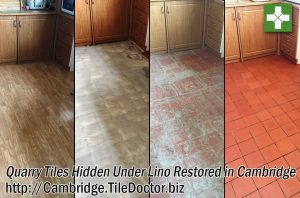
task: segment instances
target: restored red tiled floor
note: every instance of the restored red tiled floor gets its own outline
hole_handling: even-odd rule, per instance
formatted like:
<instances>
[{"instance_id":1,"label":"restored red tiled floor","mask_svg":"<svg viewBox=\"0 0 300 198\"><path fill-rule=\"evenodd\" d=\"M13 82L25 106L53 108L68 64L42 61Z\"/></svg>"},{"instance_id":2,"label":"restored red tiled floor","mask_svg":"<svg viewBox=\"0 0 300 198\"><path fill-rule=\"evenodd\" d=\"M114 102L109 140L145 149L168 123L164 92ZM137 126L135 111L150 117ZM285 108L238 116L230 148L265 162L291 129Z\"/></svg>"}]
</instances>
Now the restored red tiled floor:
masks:
<instances>
[{"instance_id":1,"label":"restored red tiled floor","mask_svg":"<svg viewBox=\"0 0 300 198\"><path fill-rule=\"evenodd\" d=\"M254 197L272 198L300 197L300 108L300 67L279 56L270 56L240 63L229 64L225 66L226 75L225 96L226 100L225 107L226 116L225 127L225 161L229 167L235 168L241 165L246 165L249 167L261 167L267 164L269 167L280 166L291 166L297 168L299 173L296 178L285 180L273 178L253 178L249 179L239 178L226 178L225 192L227 198Z\"/></svg>"},{"instance_id":2,"label":"restored red tiled floor","mask_svg":"<svg viewBox=\"0 0 300 198\"><path fill-rule=\"evenodd\" d=\"M150 121L151 127L151 165L156 165L162 168L167 168L177 165L187 168L202 167L214 167L223 166L224 142L224 69L223 60L216 57L210 53L202 50L194 50L190 51L159 55L151 55L151 101L150 99L151 111ZM224 189L224 182L223 178L198 178L194 179L188 178L169 178L170 181L177 182L185 185L185 195L172 194L166 195L153 195L153 197L204 197L219 198L223 197ZM163 178L152 178L151 181L157 184L167 183L168 180Z\"/></svg>"}]
</instances>

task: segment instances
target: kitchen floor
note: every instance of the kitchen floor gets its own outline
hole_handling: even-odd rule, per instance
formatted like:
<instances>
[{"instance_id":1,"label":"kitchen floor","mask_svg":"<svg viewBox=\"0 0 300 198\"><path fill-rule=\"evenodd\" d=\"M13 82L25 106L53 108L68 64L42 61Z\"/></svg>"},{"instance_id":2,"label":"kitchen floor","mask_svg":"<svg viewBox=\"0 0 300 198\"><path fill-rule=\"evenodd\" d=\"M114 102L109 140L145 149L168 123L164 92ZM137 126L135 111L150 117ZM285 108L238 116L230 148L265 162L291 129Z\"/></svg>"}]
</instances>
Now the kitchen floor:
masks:
<instances>
[{"instance_id":1,"label":"kitchen floor","mask_svg":"<svg viewBox=\"0 0 300 198\"><path fill-rule=\"evenodd\" d=\"M279 166L289 166L297 168L299 173L300 163L300 67L292 63L283 57L274 55L262 58L226 65L226 102L225 106L226 114L226 128L225 132L226 148L225 160L229 167L235 168L243 164L253 168L260 167L266 165L270 167ZM286 180L271 178L252 178L246 179L233 177L226 179L226 197L261 197L265 198L274 197L278 198L285 197L300 197L300 179L299 175L295 178Z\"/></svg>"},{"instance_id":2,"label":"kitchen floor","mask_svg":"<svg viewBox=\"0 0 300 198\"><path fill-rule=\"evenodd\" d=\"M44 165L51 164L65 168L73 166L74 149L74 99L70 94L73 88L74 80L73 74L64 70L61 66L54 63L44 62L16 65L0 66L0 164L0 185L4 187L6 182L11 182L5 177L7 167L12 165L18 168L43 168ZM64 183L73 182L72 178L59 179L49 178L42 178L41 181L49 181L55 183ZM18 178L13 181L29 184L33 184L35 180L31 178L22 179ZM7 197L24 197L15 194ZM73 197L70 195L60 195L60 197ZM57 196L43 195L43 197L55 197Z\"/></svg>"},{"instance_id":3,"label":"kitchen floor","mask_svg":"<svg viewBox=\"0 0 300 198\"><path fill-rule=\"evenodd\" d=\"M86 47L77 47L75 51L76 57L76 136L76 165L84 165L97 166L103 168L110 168L116 165L121 165L128 168L134 167L149 167L149 79L145 75L144 69L149 67L149 63L135 46L129 42L120 42ZM113 178L112 176L109 178L100 178L101 183L110 181L123 182L133 182L147 184L149 178ZM101 197L118 197L122 198L133 197L139 198L144 197L148 197L148 195L128 194L114 194L112 195L101 195ZM99 183L99 178L82 178L79 182L84 182ZM75 197L90 197L90 195L79 194Z\"/></svg>"},{"instance_id":4,"label":"kitchen floor","mask_svg":"<svg viewBox=\"0 0 300 198\"><path fill-rule=\"evenodd\" d=\"M157 55L151 54L151 64L150 71L151 77L150 104L151 108L150 117L151 136L150 153L151 165L163 168L171 168L176 165L182 166L183 168L206 167L216 167L223 166L224 162L223 154L224 154L224 71L223 60L215 57L212 53L204 50L189 50L191 51L178 52L169 54ZM152 182L156 184L165 184L170 179L175 185L177 181L181 184L185 184L185 197L223 197L224 189L224 182L223 178L187 178L169 178L152 178ZM171 194L167 196L161 195L150 195L154 198L167 197L179 197L178 194Z\"/></svg>"}]
</instances>

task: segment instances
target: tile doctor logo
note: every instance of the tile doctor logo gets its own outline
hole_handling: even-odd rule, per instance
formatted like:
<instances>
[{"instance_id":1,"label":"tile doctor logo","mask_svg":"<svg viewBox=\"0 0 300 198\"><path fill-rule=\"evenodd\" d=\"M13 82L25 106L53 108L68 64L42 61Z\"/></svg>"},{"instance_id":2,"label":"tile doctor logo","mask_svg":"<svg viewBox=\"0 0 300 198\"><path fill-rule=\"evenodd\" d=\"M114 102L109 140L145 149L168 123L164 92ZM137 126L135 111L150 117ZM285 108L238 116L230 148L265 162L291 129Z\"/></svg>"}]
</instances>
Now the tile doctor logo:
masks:
<instances>
[{"instance_id":1,"label":"tile doctor logo","mask_svg":"<svg viewBox=\"0 0 300 198\"><path fill-rule=\"evenodd\" d=\"M264 6L264 31L267 32L292 32L292 5L290 4L267 4L265 5Z\"/></svg>"}]
</instances>

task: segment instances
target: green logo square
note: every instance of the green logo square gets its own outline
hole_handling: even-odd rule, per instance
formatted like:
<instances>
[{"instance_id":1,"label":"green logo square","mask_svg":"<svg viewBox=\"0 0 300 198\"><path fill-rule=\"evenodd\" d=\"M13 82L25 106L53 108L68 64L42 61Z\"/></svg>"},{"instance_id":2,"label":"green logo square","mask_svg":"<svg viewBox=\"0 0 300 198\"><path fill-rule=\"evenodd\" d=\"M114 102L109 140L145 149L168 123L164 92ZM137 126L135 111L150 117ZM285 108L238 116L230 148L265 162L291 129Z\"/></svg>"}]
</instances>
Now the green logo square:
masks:
<instances>
[{"instance_id":1,"label":"green logo square","mask_svg":"<svg viewBox=\"0 0 300 198\"><path fill-rule=\"evenodd\" d=\"M292 11L293 9L291 4L268 4L264 5L264 31L267 32L292 32Z\"/></svg>"}]
</instances>

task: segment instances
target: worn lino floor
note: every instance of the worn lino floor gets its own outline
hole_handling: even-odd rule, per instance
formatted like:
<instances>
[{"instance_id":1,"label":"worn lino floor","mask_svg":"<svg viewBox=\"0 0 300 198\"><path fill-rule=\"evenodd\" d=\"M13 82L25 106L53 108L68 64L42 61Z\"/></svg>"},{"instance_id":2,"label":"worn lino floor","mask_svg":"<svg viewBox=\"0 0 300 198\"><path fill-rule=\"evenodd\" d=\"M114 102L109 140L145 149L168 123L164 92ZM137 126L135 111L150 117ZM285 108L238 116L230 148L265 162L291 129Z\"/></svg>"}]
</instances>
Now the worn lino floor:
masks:
<instances>
[{"instance_id":1,"label":"worn lino floor","mask_svg":"<svg viewBox=\"0 0 300 198\"><path fill-rule=\"evenodd\" d=\"M136 48L130 42L121 42L119 43L105 44L87 47L80 47L76 48L76 151L76 165L84 165L97 166L103 168L111 168L115 165L121 165L129 168L133 166L140 167L148 167L149 162L149 80L143 71L143 67L149 67L148 61L140 56ZM143 184L148 183L148 178L142 178L134 179L130 178L95 178L77 179L77 183L83 182L102 183L113 181L126 183L131 181ZM147 195L121 194L102 195L100 197L147 197ZM91 197L87 194L79 194L75 197Z\"/></svg>"},{"instance_id":2,"label":"worn lino floor","mask_svg":"<svg viewBox=\"0 0 300 198\"><path fill-rule=\"evenodd\" d=\"M18 168L42 168L46 165L56 165L62 168L72 168L74 161L74 97L70 95L73 88L74 82L73 74L64 70L61 66L54 63L44 62L16 65L0 66L0 197L8 198L25 197L32 197L28 195L5 194L5 183L19 182L22 184L35 184L37 181L30 177L21 179L21 178L10 180L6 176L6 171L7 167L12 165ZM42 177L39 181L49 181L53 183L65 183L72 182L73 178L48 178ZM55 197L69 198L74 196L65 194L53 195L48 195L41 193L37 196L46 198Z\"/></svg>"},{"instance_id":3,"label":"worn lino floor","mask_svg":"<svg viewBox=\"0 0 300 198\"><path fill-rule=\"evenodd\" d=\"M151 165L163 168L171 168L177 164L185 168L194 168L195 166L203 168L223 166L224 162L223 154L224 150L223 138L224 128L224 67L222 59L217 58L212 54L203 50L193 50L191 51L182 52L160 55L151 55L151 65L150 69L151 79L150 101L151 111L150 109L151 145L150 151L151 159ZM156 184L164 184L170 182L174 183L178 182L185 185L185 194L163 194L151 195L151 197L191 197L195 198L204 197L223 197L223 178L198 178L194 179L174 178L152 178L151 181Z\"/></svg>"},{"instance_id":4,"label":"worn lino floor","mask_svg":"<svg viewBox=\"0 0 300 198\"><path fill-rule=\"evenodd\" d=\"M245 165L251 168L263 167L265 165L271 168L275 166L293 167L298 169L297 177L287 180L272 178L258 178L256 177L247 179L232 177L226 179L226 197L239 198L243 197L282 198L289 197L300 198L300 100L300 67L279 56L269 56L263 58L232 64L226 65L226 128L225 132L226 148L225 158L228 166L236 169L239 165Z\"/></svg>"}]
</instances>

